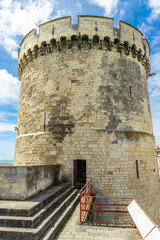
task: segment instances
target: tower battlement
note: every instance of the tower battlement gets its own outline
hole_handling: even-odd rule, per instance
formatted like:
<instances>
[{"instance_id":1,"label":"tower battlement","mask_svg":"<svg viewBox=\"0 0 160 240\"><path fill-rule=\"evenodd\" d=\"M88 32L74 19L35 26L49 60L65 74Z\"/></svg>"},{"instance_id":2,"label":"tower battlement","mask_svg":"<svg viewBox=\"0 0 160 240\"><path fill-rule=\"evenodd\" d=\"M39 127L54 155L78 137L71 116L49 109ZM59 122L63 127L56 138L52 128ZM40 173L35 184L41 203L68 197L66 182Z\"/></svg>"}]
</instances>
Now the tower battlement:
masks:
<instances>
[{"instance_id":1,"label":"tower battlement","mask_svg":"<svg viewBox=\"0 0 160 240\"><path fill-rule=\"evenodd\" d=\"M143 65L148 76L150 72L150 63L149 58L150 52L150 48L147 40L143 39L143 35L138 29L133 26L119 20L118 27L119 28L115 28L113 24L113 18L102 17L94 16L78 16L78 24L72 24L71 17L65 17L52 20L42 24L39 27L39 32L35 29L29 32L24 38L21 43L21 47L19 50L19 58L18 73L20 78L26 65L35 58L39 55L43 55L55 51L60 51L66 48L70 49L76 46L80 49L84 48L89 50L94 47L111 51L112 49L116 49L120 54L124 54L132 57L136 59Z\"/></svg>"}]
</instances>

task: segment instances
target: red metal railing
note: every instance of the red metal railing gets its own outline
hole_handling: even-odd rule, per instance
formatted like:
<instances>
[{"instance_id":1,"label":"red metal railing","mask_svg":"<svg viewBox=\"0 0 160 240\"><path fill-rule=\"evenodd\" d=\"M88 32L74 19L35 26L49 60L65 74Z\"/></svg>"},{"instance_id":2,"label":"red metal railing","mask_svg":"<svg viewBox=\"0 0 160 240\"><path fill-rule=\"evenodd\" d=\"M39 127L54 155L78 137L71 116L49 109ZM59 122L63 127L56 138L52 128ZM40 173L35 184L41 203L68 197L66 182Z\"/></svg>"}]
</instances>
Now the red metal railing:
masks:
<instances>
[{"instance_id":1,"label":"red metal railing","mask_svg":"<svg viewBox=\"0 0 160 240\"><path fill-rule=\"evenodd\" d=\"M83 221L84 222L87 216L88 209L89 209L92 196L91 195L91 189L92 191L91 184L91 178L83 187L80 191L80 223L81 225Z\"/></svg>"},{"instance_id":2,"label":"red metal railing","mask_svg":"<svg viewBox=\"0 0 160 240\"><path fill-rule=\"evenodd\" d=\"M127 206L133 201L135 201L142 211L148 218L152 222L154 226L151 231L157 227L156 223L151 219L141 206L136 200L135 198L123 197L114 197L96 196L92 196L92 191L91 180L89 180L80 191L80 224L84 223L91 224L101 225L104 224L108 226L131 227L132 227L136 228L137 221L134 218L135 224L133 221L128 211ZM142 235L141 235L142 229L137 224L137 228L142 238L143 239ZM149 223L144 221L144 225L147 230L147 224ZM151 232L149 228L149 230L149 235Z\"/></svg>"},{"instance_id":3,"label":"red metal railing","mask_svg":"<svg viewBox=\"0 0 160 240\"><path fill-rule=\"evenodd\" d=\"M89 180L80 191L80 224L84 223L97 224L104 224L110 226L117 226L117 225L121 226L123 225L127 226L136 227L135 226L132 220L128 211L127 207L129 204L133 199L134 198L122 197L114 197L96 196L92 196L91 192L92 190L91 184L91 180Z\"/></svg>"}]
</instances>

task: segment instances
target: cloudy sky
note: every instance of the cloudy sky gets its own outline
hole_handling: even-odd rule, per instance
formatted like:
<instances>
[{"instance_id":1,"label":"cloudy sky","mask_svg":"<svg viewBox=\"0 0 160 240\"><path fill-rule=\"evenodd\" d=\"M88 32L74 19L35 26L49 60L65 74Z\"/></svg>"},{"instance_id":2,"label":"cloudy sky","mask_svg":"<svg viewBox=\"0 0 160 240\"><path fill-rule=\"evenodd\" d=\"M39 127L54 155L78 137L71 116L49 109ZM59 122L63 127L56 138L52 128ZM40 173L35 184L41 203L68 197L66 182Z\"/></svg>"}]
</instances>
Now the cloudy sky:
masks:
<instances>
[{"instance_id":1,"label":"cloudy sky","mask_svg":"<svg viewBox=\"0 0 160 240\"><path fill-rule=\"evenodd\" d=\"M148 38L151 48L151 59L152 73L156 73L156 76L150 77L148 80L148 84L151 106L152 113L154 134L156 138L156 144L160 146L160 62L160 0L49 0L0 0L0 160L13 160L14 154L14 144L16 135L14 129L17 124L18 105L20 84L17 73L17 65L18 61L17 56L17 52L20 43L24 35L32 29L36 27L43 22L59 17L66 16L72 16L72 22L77 24L77 15L98 15L102 16L113 17L115 26L118 27L118 20L122 20L140 29L144 33L144 37Z\"/></svg>"}]
</instances>

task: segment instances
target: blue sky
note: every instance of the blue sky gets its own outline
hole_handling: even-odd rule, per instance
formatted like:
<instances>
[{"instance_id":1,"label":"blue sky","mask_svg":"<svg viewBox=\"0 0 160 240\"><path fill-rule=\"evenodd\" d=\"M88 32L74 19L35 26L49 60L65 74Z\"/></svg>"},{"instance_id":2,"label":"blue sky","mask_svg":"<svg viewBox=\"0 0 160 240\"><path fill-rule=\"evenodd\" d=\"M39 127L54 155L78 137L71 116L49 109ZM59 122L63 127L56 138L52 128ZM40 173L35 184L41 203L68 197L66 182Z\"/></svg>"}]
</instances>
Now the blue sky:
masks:
<instances>
[{"instance_id":1,"label":"blue sky","mask_svg":"<svg viewBox=\"0 0 160 240\"><path fill-rule=\"evenodd\" d=\"M150 99L153 123L154 134L156 138L156 145L160 145L160 74L160 0L79 0L22 0L0 0L0 160L13 160L14 156L14 145L16 134L14 129L17 124L18 107L20 83L17 73L17 62L18 64L17 52L21 41L24 35L32 29L36 27L43 22L59 17L68 16L72 16L72 22L77 24L77 15L97 15L109 17L113 17L115 26L118 27L118 20L124 21L140 29L148 40L151 47L151 72L156 74L156 75L148 79L148 84Z\"/></svg>"}]
</instances>

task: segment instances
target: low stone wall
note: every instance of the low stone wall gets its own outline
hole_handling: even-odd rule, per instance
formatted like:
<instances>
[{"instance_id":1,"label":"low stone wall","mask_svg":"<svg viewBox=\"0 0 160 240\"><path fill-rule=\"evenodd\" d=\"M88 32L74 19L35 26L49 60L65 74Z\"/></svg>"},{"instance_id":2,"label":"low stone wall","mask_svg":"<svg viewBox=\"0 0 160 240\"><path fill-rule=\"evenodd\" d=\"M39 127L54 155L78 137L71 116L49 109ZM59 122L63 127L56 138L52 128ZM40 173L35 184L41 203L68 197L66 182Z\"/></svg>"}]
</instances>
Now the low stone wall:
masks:
<instances>
[{"instance_id":1,"label":"low stone wall","mask_svg":"<svg viewBox=\"0 0 160 240\"><path fill-rule=\"evenodd\" d=\"M44 189L52 185L57 183L59 180L60 165L36 166L28 167L10 166L4 165L6 166L0 166L0 199L9 200L23 200Z\"/></svg>"}]
</instances>

